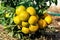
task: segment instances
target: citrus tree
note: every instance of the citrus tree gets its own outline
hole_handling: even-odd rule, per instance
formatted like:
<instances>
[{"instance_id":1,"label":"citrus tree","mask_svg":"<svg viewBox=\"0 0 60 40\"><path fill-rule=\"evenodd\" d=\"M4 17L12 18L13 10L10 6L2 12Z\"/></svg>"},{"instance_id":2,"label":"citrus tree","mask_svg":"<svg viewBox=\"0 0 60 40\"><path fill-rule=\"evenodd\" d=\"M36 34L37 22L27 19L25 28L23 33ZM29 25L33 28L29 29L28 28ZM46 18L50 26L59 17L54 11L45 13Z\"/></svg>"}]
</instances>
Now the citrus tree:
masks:
<instances>
[{"instance_id":1,"label":"citrus tree","mask_svg":"<svg viewBox=\"0 0 60 40\"><path fill-rule=\"evenodd\" d=\"M47 27L52 21L52 20L51 16L44 10L48 10L46 9L50 7L49 6L50 6L52 2L53 3L57 4L57 0L7 0L2 0L3 3L1 5L3 6L0 6L0 13L1 17L0 15L1 20L1 24L4 25L4 29L8 32L10 36L18 37L20 39L26 39L24 40L34 38L39 36L36 35L39 35L44 34ZM49 1L49 5L50 4L48 7L47 5L46 1L47 3ZM38 33L39 33L40 34L38 34Z\"/></svg>"}]
</instances>

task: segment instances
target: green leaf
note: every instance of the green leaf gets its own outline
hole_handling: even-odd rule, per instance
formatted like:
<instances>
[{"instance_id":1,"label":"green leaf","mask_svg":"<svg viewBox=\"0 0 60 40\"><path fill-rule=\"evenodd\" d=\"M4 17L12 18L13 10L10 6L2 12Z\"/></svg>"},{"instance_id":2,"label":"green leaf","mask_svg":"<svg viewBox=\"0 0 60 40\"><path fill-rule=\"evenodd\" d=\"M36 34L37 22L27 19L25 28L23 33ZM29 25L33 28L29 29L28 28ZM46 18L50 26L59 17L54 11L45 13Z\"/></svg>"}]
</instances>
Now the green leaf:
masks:
<instances>
[{"instance_id":1,"label":"green leaf","mask_svg":"<svg viewBox=\"0 0 60 40\"><path fill-rule=\"evenodd\" d=\"M21 39L21 35L19 34L17 34L19 39Z\"/></svg>"},{"instance_id":2,"label":"green leaf","mask_svg":"<svg viewBox=\"0 0 60 40\"><path fill-rule=\"evenodd\" d=\"M57 0L53 0L51 1L57 5Z\"/></svg>"},{"instance_id":3,"label":"green leaf","mask_svg":"<svg viewBox=\"0 0 60 40\"><path fill-rule=\"evenodd\" d=\"M17 32L19 33L23 31L19 30Z\"/></svg>"},{"instance_id":4,"label":"green leaf","mask_svg":"<svg viewBox=\"0 0 60 40\"><path fill-rule=\"evenodd\" d=\"M7 34L12 37L13 37L13 31L12 31Z\"/></svg>"}]
</instances>

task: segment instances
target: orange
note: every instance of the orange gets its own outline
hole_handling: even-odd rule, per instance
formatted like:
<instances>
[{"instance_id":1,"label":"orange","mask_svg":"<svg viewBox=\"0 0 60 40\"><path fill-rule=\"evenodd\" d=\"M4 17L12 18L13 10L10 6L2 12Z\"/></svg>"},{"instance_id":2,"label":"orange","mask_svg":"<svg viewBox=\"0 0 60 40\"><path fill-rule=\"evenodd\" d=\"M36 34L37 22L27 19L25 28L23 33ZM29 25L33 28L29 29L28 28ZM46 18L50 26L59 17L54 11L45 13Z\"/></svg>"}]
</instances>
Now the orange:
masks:
<instances>
[{"instance_id":1,"label":"orange","mask_svg":"<svg viewBox=\"0 0 60 40\"><path fill-rule=\"evenodd\" d=\"M20 21L19 16L15 16L13 19L14 23L16 24L20 24L21 23L21 19Z\"/></svg>"},{"instance_id":2,"label":"orange","mask_svg":"<svg viewBox=\"0 0 60 40\"><path fill-rule=\"evenodd\" d=\"M9 18L9 13L6 13L5 16L7 18Z\"/></svg>"},{"instance_id":3,"label":"orange","mask_svg":"<svg viewBox=\"0 0 60 40\"><path fill-rule=\"evenodd\" d=\"M48 23L46 24L50 24L52 21L52 17L50 16L46 16L44 20Z\"/></svg>"},{"instance_id":4,"label":"orange","mask_svg":"<svg viewBox=\"0 0 60 40\"><path fill-rule=\"evenodd\" d=\"M29 15L28 12L24 11L22 11L19 16L20 18L20 20L25 21L27 21L29 19Z\"/></svg>"},{"instance_id":5,"label":"orange","mask_svg":"<svg viewBox=\"0 0 60 40\"><path fill-rule=\"evenodd\" d=\"M29 26L29 30L32 32L36 32L37 31L39 27L37 23L36 25L31 25Z\"/></svg>"},{"instance_id":6,"label":"orange","mask_svg":"<svg viewBox=\"0 0 60 40\"><path fill-rule=\"evenodd\" d=\"M22 31L24 34L28 34L30 32L29 29L30 28L22 27Z\"/></svg>"},{"instance_id":7,"label":"orange","mask_svg":"<svg viewBox=\"0 0 60 40\"><path fill-rule=\"evenodd\" d=\"M37 23L38 19L36 16L30 16L29 20L28 21L29 24L33 24Z\"/></svg>"},{"instance_id":8,"label":"orange","mask_svg":"<svg viewBox=\"0 0 60 40\"><path fill-rule=\"evenodd\" d=\"M42 27L42 29L46 27L47 25L46 21L42 19L41 18L38 22L38 23L40 27L41 29Z\"/></svg>"},{"instance_id":9,"label":"orange","mask_svg":"<svg viewBox=\"0 0 60 40\"><path fill-rule=\"evenodd\" d=\"M32 15L36 15L36 11L33 7L29 7L26 9L29 14Z\"/></svg>"},{"instance_id":10,"label":"orange","mask_svg":"<svg viewBox=\"0 0 60 40\"><path fill-rule=\"evenodd\" d=\"M24 22L23 20L22 25L23 26L27 27L29 25L28 22Z\"/></svg>"},{"instance_id":11,"label":"orange","mask_svg":"<svg viewBox=\"0 0 60 40\"><path fill-rule=\"evenodd\" d=\"M16 8L16 15L19 15L21 11L24 11L26 9L25 6L22 5Z\"/></svg>"}]
</instances>

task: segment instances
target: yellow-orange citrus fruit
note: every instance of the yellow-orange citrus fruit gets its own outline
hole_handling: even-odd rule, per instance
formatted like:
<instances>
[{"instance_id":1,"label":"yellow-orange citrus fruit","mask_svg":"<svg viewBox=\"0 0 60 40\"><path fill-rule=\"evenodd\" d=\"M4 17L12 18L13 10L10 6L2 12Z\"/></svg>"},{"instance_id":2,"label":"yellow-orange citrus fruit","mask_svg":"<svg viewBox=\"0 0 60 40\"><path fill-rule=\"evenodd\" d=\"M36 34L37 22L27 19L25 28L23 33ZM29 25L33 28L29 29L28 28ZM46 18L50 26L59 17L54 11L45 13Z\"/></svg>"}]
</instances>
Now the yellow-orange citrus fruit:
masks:
<instances>
[{"instance_id":1,"label":"yellow-orange citrus fruit","mask_svg":"<svg viewBox=\"0 0 60 40\"><path fill-rule=\"evenodd\" d=\"M5 16L7 19L9 17L9 13L6 13Z\"/></svg>"},{"instance_id":2,"label":"yellow-orange citrus fruit","mask_svg":"<svg viewBox=\"0 0 60 40\"><path fill-rule=\"evenodd\" d=\"M30 32L29 28L23 27L22 26L22 31L24 34L28 34Z\"/></svg>"},{"instance_id":3,"label":"yellow-orange citrus fruit","mask_svg":"<svg viewBox=\"0 0 60 40\"><path fill-rule=\"evenodd\" d=\"M19 16L20 18L20 20L25 21L27 21L29 19L29 15L28 12L24 11L22 11Z\"/></svg>"},{"instance_id":4,"label":"yellow-orange citrus fruit","mask_svg":"<svg viewBox=\"0 0 60 40\"><path fill-rule=\"evenodd\" d=\"M19 15L21 11L25 11L26 7L25 9L25 6L22 5L16 8L16 15Z\"/></svg>"},{"instance_id":5,"label":"yellow-orange citrus fruit","mask_svg":"<svg viewBox=\"0 0 60 40\"><path fill-rule=\"evenodd\" d=\"M37 23L38 19L36 16L30 16L29 20L28 21L29 24L33 24Z\"/></svg>"},{"instance_id":6,"label":"yellow-orange citrus fruit","mask_svg":"<svg viewBox=\"0 0 60 40\"><path fill-rule=\"evenodd\" d=\"M23 20L22 25L23 27L27 27L29 25L28 22L24 22Z\"/></svg>"},{"instance_id":7,"label":"yellow-orange citrus fruit","mask_svg":"<svg viewBox=\"0 0 60 40\"><path fill-rule=\"evenodd\" d=\"M52 22L52 17L50 16L46 16L44 20L49 24Z\"/></svg>"},{"instance_id":8,"label":"yellow-orange citrus fruit","mask_svg":"<svg viewBox=\"0 0 60 40\"><path fill-rule=\"evenodd\" d=\"M21 19L20 21L19 16L15 16L13 19L14 23L16 24L20 24L21 23Z\"/></svg>"},{"instance_id":9,"label":"yellow-orange citrus fruit","mask_svg":"<svg viewBox=\"0 0 60 40\"><path fill-rule=\"evenodd\" d=\"M32 15L36 15L36 11L33 7L29 7L26 9L29 14Z\"/></svg>"},{"instance_id":10,"label":"yellow-orange citrus fruit","mask_svg":"<svg viewBox=\"0 0 60 40\"><path fill-rule=\"evenodd\" d=\"M47 25L46 21L42 19L41 18L38 22L40 28L42 29L46 27Z\"/></svg>"},{"instance_id":11,"label":"yellow-orange citrus fruit","mask_svg":"<svg viewBox=\"0 0 60 40\"><path fill-rule=\"evenodd\" d=\"M29 30L32 32L36 32L37 31L39 27L37 23L36 25L31 25L29 26Z\"/></svg>"}]
</instances>

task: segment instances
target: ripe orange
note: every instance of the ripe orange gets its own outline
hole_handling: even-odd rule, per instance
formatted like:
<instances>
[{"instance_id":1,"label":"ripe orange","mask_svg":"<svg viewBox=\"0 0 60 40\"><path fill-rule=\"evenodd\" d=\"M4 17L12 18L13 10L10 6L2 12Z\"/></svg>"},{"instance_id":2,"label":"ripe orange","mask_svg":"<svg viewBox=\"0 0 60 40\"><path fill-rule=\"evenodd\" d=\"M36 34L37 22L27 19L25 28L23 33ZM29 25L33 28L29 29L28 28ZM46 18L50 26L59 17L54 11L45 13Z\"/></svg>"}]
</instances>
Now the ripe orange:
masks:
<instances>
[{"instance_id":1,"label":"ripe orange","mask_svg":"<svg viewBox=\"0 0 60 40\"><path fill-rule=\"evenodd\" d=\"M46 16L44 20L49 24L52 22L52 17L50 16Z\"/></svg>"},{"instance_id":2,"label":"ripe orange","mask_svg":"<svg viewBox=\"0 0 60 40\"><path fill-rule=\"evenodd\" d=\"M29 24L33 24L37 23L38 19L36 16L30 16L29 20L28 21Z\"/></svg>"},{"instance_id":3,"label":"ripe orange","mask_svg":"<svg viewBox=\"0 0 60 40\"><path fill-rule=\"evenodd\" d=\"M32 15L36 15L36 11L33 7L29 7L26 9L29 14Z\"/></svg>"},{"instance_id":4,"label":"ripe orange","mask_svg":"<svg viewBox=\"0 0 60 40\"><path fill-rule=\"evenodd\" d=\"M13 19L14 23L16 24L20 24L21 23L21 19L20 21L19 16L15 16Z\"/></svg>"},{"instance_id":5,"label":"ripe orange","mask_svg":"<svg viewBox=\"0 0 60 40\"><path fill-rule=\"evenodd\" d=\"M37 31L39 27L37 23L36 25L31 25L29 26L29 30L32 32L36 32Z\"/></svg>"},{"instance_id":6,"label":"ripe orange","mask_svg":"<svg viewBox=\"0 0 60 40\"><path fill-rule=\"evenodd\" d=\"M28 12L24 11L22 11L19 16L20 18L20 20L25 21L27 21L29 19L29 15Z\"/></svg>"},{"instance_id":7,"label":"ripe orange","mask_svg":"<svg viewBox=\"0 0 60 40\"><path fill-rule=\"evenodd\" d=\"M38 22L40 28L42 29L46 27L47 25L46 21L42 19L41 18Z\"/></svg>"},{"instance_id":8,"label":"ripe orange","mask_svg":"<svg viewBox=\"0 0 60 40\"><path fill-rule=\"evenodd\" d=\"M30 28L22 27L22 31L24 34L28 34L30 32L29 29Z\"/></svg>"},{"instance_id":9,"label":"ripe orange","mask_svg":"<svg viewBox=\"0 0 60 40\"><path fill-rule=\"evenodd\" d=\"M25 6L22 5L16 8L16 15L19 15L21 11L25 11L26 7L25 9Z\"/></svg>"}]
</instances>

